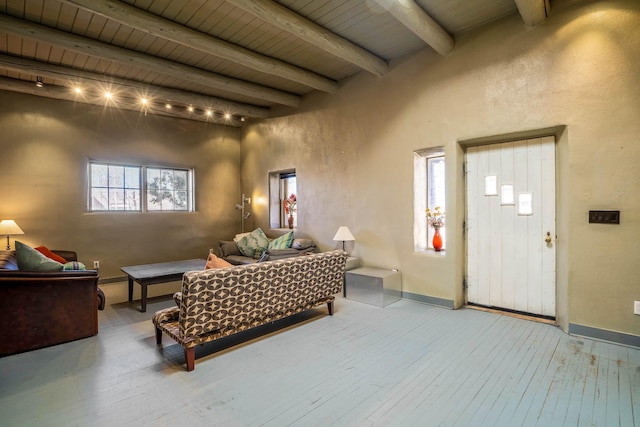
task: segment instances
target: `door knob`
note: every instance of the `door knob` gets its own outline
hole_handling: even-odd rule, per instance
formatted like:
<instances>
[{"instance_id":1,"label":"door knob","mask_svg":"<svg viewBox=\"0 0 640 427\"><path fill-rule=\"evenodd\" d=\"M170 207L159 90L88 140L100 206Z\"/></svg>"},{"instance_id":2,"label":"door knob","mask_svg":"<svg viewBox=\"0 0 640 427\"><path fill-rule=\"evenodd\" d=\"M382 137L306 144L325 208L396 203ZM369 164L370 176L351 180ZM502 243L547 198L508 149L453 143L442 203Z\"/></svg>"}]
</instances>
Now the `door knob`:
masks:
<instances>
[{"instance_id":1,"label":"door knob","mask_svg":"<svg viewBox=\"0 0 640 427\"><path fill-rule=\"evenodd\" d=\"M552 238L550 232L547 232L545 239L545 241L547 244L552 242Z\"/></svg>"}]
</instances>

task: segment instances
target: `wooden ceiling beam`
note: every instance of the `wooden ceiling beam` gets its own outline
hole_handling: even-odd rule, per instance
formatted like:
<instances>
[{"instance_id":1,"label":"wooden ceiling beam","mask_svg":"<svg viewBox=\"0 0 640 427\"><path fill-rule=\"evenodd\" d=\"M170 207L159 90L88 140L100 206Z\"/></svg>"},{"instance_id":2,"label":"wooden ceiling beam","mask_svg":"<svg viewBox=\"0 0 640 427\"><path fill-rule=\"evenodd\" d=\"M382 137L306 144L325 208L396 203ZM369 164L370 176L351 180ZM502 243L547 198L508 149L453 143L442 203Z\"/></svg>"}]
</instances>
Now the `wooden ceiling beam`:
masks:
<instances>
[{"instance_id":1,"label":"wooden ceiling beam","mask_svg":"<svg viewBox=\"0 0 640 427\"><path fill-rule=\"evenodd\" d=\"M55 29L9 16L4 14L0 14L0 31L21 36L33 40L97 58L99 58L177 78L183 80L268 102L295 107L300 104L300 97L293 94L259 85L205 71L201 69L120 47L113 46L100 41L68 33Z\"/></svg>"},{"instance_id":2,"label":"wooden ceiling beam","mask_svg":"<svg viewBox=\"0 0 640 427\"><path fill-rule=\"evenodd\" d=\"M419 37L441 55L447 55L453 50L455 42L453 38L429 15L418 5L412 0L374 0L385 9L400 22Z\"/></svg>"},{"instance_id":3,"label":"wooden ceiling beam","mask_svg":"<svg viewBox=\"0 0 640 427\"><path fill-rule=\"evenodd\" d=\"M548 16L550 12L550 5L549 0L514 0L522 19L527 26L534 26L544 21Z\"/></svg>"},{"instance_id":4,"label":"wooden ceiling beam","mask_svg":"<svg viewBox=\"0 0 640 427\"><path fill-rule=\"evenodd\" d=\"M226 112L237 115L255 118L266 118L270 116L270 109L230 101L181 90L150 85L132 80L115 77L107 77L101 74L80 70L58 65L50 64L23 58L0 54L0 69L67 82L68 90L74 85L80 85L85 87L112 86L120 92L143 94L148 98L153 98L185 105L191 105L212 110Z\"/></svg>"},{"instance_id":5,"label":"wooden ceiling beam","mask_svg":"<svg viewBox=\"0 0 640 427\"><path fill-rule=\"evenodd\" d=\"M75 95L67 88L46 84L42 87L38 87L32 82L4 77L0 77L0 90L10 91L55 99L94 105L106 108L115 108L125 110L134 111L144 115L148 114L165 116L173 118L179 118L197 121L237 127L241 127L243 123L240 119L236 118L226 119L221 115L213 115L209 116L202 114L192 114L185 111L166 110L161 107L155 107L151 105L143 109L140 104L128 99L119 99L112 102L105 102L104 98L81 96Z\"/></svg>"},{"instance_id":6,"label":"wooden ceiling beam","mask_svg":"<svg viewBox=\"0 0 640 427\"><path fill-rule=\"evenodd\" d=\"M388 63L384 60L355 44L281 5L275 1L267 0L225 0L226 2L254 15L274 26L286 31L307 42L335 56L353 64L378 76L384 75L389 69Z\"/></svg>"},{"instance_id":7,"label":"wooden ceiling beam","mask_svg":"<svg viewBox=\"0 0 640 427\"><path fill-rule=\"evenodd\" d=\"M335 81L310 71L261 54L184 26L117 0L60 0L58 2L102 16L108 19L149 34L199 51L208 55L212 55L259 72L287 79L324 92L335 93L339 87Z\"/></svg>"}]
</instances>

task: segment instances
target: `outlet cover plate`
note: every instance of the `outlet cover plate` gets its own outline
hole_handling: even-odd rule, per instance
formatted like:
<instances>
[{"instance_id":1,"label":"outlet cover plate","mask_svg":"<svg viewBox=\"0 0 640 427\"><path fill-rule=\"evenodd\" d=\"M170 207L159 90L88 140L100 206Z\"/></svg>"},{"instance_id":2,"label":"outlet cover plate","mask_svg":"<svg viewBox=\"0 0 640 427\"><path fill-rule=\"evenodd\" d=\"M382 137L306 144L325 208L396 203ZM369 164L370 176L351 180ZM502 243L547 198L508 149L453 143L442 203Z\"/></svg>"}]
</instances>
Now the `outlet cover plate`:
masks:
<instances>
[{"instance_id":1,"label":"outlet cover plate","mask_svg":"<svg viewBox=\"0 0 640 427\"><path fill-rule=\"evenodd\" d=\"M640 301L634 301L634 314L636 315L640 315Z\"/></svg>"}]
</instances>

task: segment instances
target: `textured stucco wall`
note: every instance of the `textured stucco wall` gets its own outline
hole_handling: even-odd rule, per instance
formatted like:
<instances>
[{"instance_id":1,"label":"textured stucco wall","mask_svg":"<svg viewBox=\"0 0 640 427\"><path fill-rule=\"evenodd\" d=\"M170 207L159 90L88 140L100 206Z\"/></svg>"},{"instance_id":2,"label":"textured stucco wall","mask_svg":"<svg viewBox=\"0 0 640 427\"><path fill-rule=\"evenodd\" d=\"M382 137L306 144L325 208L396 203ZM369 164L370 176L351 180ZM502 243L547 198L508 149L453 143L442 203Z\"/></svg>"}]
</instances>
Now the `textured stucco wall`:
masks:
<instances>
[{"instance_id":1,"label":"textured stucco wall","mask_svg":"<svg viewBox=\"0 0 640 427\"><path fill-rule=\"evenodd\" d=\"M232 206L239 199L240 136L239 129L121 111L0 91L0 201L0 217L14 219L26 233L17 239L29 244L77 251L81 261L91 265L92 260L99 260L101 279L123 276L121 266L201 257L205 257L218 238L230 238L240 227L239 216ZM196 168L196 213L86 213L87 163L89 159L116 163Z\"/></svg>"},{"instance_id":2,"label":"textured stucco wall","mask_svg":"<svg viewBox=\"0 0 640 427\"><path fill-rule=\"evenodd\" d=\"M298 112L250 124L244 131L242 147L242 189L257 200L268 195L267 172L294 167L298 174L300 232L311 236L325 249L337 246L331 239L339 225L348 225L357 239L353 251L366 265L401 269L404 292L453 300L458 307L465 302L461 284L464 272L465 252L462 228L464 217L463 141L535 130L565 126L558 134L558 321L566 329L569 323L640 335L640 316L633 316L633 300L640 300L640 197L640 84L640 1L559 1L554 1L550 19L535 28L526 28L517 15L460 37L452 54L442 58L427 48L395 63L384 78L362 73L344 83L336 95L309 95ZM412 156L413 150L444 145L447 158L447 192L448 238L446 255L413 253L412 232ZM587 212L591 209L621 209L622 223L618 226L587 224ZM267 206L256 203L250 226L268 227Z\"/></svg>"}]
</instances>

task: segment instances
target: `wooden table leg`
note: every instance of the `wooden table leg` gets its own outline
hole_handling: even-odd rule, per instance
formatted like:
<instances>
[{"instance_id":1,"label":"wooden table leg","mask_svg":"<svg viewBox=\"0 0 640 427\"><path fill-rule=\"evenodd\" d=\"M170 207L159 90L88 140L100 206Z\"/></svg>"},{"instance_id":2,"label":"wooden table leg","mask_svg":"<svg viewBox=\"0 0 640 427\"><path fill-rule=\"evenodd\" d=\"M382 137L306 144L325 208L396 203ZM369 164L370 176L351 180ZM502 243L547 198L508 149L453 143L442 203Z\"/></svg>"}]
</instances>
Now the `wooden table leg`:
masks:
<instances>
[{"instance_id":1,"label":"wooden table leg","mask_svg":"<svg viewBox=\"0 0 640 427\"><path fill-rule=\"evenodd\" d=\"M140 282L141 288L141 312L146 312L147 292L147 284L143 282L141 284Z\"/></svg>"},{"instance_id":2,"label":"wooden table leg","mask_svg":"<svg viewBox=\"0 0 640 427\"><path fill-rule=\"evenodd\" d=\"M133 297L133 280L129 275L128 280L128 301L132 301Z\"/></svg>"}]
</instances>

